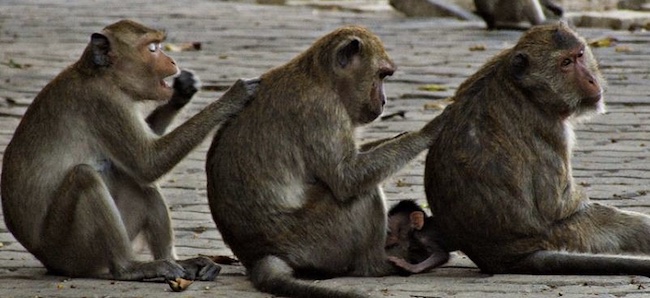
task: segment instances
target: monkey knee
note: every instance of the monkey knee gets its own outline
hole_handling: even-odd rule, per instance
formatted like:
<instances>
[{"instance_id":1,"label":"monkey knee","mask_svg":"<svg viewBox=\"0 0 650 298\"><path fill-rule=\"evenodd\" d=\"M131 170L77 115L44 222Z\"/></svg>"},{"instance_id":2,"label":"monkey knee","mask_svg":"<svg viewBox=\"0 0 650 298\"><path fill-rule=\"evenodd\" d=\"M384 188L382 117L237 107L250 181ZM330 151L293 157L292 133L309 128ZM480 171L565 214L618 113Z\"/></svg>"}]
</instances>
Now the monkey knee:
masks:
<instances>
[{"instance_id":1,"label":"monkey knee","mask_svg":"<svg viewBox=\"0 0 650 298\"><path fill-rule=\"evenodd\" d=\"M69 186L73 186L78 189L84 189L89 188L93 189L99 186L103 186L104 184L101 177L97 171L91 166L86 164L78 164L72 168L68 174L66 179L69 184Z\"/></svg>"}]
</instances>

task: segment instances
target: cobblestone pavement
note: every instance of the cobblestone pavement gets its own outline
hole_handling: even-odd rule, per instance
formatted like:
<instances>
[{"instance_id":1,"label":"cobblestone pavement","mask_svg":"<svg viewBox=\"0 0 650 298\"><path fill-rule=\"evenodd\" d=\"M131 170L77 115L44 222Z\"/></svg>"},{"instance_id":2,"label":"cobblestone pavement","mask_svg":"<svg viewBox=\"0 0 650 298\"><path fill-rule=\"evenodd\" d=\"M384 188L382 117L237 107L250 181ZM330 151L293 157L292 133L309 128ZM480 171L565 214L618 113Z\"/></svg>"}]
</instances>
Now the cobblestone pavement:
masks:
<instances>
[{"instance_id":1,"label":"cobblestone pavement","mask_svg":"<svg viewBox=\"0 0 650 298\"><path fill-rule=\"evenodd\" d=\"M4 149L27 106L43 86L66 66L78 59L91 34L121 18L131 18L148 25L168 30L168 43L202 42L202 51L170 53L183 67L193 69L201 76L206 87L186 109L182 117L187 118L221 95L224 89L238 78L257 76L274 66L282 64L309 46L316 38L344 24L355 23L369 27L382 38L399 69L388 81L386 88L389 98L386 114L405 110L405 116L371 123L360 137L367 140L390 136L403 131L417 129L440 112L441 99L451 96L460 83L491 56L513 44L521 33L513 31L485 31L482 23L463 22L447 19L407 19L389 10L366 12L298 6L264 6L251 3L201 0L188 1L66 1L2 0L0 4L0 152ZM626 209L650 213L650 187L646 184L650 177L648 156L650 121L650 34L598 29L579 29L589 39L611 36L618 39L618 45L594 49L610 84L607 90L608 112L577 127L578 144L573 161L575 180L583 185L594 200ZM498 275L482 275L466 257L456 255L448 265L429 273L407 277L363 278L338 278L316 282L332 287L361 289L377 297L640 297L650 295L650 279L636 276L609 276L601 277ZM240 266L224 266L223 274L213 282L197 282L183 293L171 293L165 283L121 282L86 279L75 279L46 275L43 267L9 234L0 213L0 297L147 297L151 296L196 297L269 297L254 290ZM179 256L189 257L199 255L231 255L215 228L206 201L204 164L207 141L159 182L172 212ZM424 204L422 180L424 154L383 184L390 204L400 199L413 198ZM441 86L442 91L424 91L419 88L430 83Z\"/></svg>"}]
</instances>

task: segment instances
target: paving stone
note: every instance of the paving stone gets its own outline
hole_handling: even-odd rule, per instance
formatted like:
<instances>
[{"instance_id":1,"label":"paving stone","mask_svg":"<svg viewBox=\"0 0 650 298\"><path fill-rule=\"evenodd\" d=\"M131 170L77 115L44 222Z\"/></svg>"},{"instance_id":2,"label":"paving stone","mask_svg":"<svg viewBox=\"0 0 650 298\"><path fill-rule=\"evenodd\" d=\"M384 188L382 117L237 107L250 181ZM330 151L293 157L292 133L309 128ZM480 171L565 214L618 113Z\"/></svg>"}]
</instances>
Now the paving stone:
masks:
<instances>
[{"instance_id":1,"label":"paving stone","mask_svg":"<svg viewBox=\"0 0 650 298\"><path fill-rule=\"evenodd\" d=\"M0 4L0 154L4 150L25 109L40 89L62 69L77 59L88 41L90 34L121 18L131 18L151 26L167 29L169 43L197 41L203 44L202 51L171 53L181 66L195 70L206 83L225 88L240 77L254 77L287 61L309 46L318 37L341 25L355 23L366 25L381 37L399 69L386 83L389 102L386 113L406 111L405 116L372 123L358 135L360 140L369 141L417 129L441 111L424 108L453 94L459 84L493 55L513 45L521 33L517 31L485 31L483 22L466 22L449 19L408 19L388 9L337 9L333 7L301 5L272 6L256 4L253 0L227 2L203 0L189 2L136 0L127 2L82 0L74 1L3 0ZM650 84L648 84L650 64L650 35L640 32L617 31L606 28L579 28L580 32L590 40L610 36L618 40L615 46L593 49L610 84L607 90L608 112L576 126L578 143L573 161L575 178L594 200L626 209L650 214L649 178ZM632 276L556 276L484 275L463 255L456 254L450 263L429 273L407 277L359 278L338 278L316 282L331 287L362 289L376 297L641 297L650 295L650 279ZM0 297L139 297L162 296L185 297L270 297L253 289L241 266L224 266L223 274L213 282L196 282L184 293L170 293L166 284L68 278L46 275L42 265L19 244L7 230L0 212ZM204 168L205 157L210 141L206 141L159 182L171 211L179 256L186 258L199 254L231 255L214 225L207 205ZM422 204L426 204L422 180L425 153L384 183L388 206L402 199L415 199ZM224 92L203 90L183 112L179 120L185 120ZM429 84L447 86L447 90L439 92L421 91L419 87ZM26 67L9 68L10 61ZM484 46L485 50L471 51L478 45ZM625 52L616 47L628 47Z\"/></svg>"}]
</instances>

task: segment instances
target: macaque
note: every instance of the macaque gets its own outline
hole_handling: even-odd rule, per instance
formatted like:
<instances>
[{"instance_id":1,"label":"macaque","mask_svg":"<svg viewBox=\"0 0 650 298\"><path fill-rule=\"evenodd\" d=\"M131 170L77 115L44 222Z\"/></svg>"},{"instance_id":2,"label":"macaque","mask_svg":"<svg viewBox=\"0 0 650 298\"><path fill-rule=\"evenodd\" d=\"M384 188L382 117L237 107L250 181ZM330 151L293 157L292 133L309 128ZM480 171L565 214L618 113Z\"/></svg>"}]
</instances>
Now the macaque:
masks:
<instances>
[{"instance_id":1,"label":"macaque","mask_svg":"<svg viewBox=\"0 0 650 298\"><path fill-rule=\"evenodd\" d=\"M549 0L474 0L478 15L482 17L486 23L488 29L525 29L532 25L540 25L547 22L547 16L558 17L562 17L563 13L563 8Z\"/></svg>"},{"instance_id":2,"label":"macaque","mask_svg":"<svg viewBox=\"0 0 650 298\"><path fill-rule=\"evenodd\" d=\"M414 200L402 200L393 206L388 212L388 236L386 242L386 249L391 261L409 273L418 273L425 272L444 264L449 260L450 256L449 252L444 246L444 241L436 230L434 225L433 218L426 215L425 211Z\"/></svg>"},{"instance_id":3,"label":"macaque","mask_svg":"<svg viewBox=\"0 0 650 298\"><path fill-rule=\"evenodd\" d=\"M603 95L605 83L595 59L586 41L564 23L534 27L522 35L515 46L498 54L460 85L451 104L437 118L442 126L427 154L425 174L425 190L436 228L448 249L461 250L485 273L606 275L617 274L650 275L650 217L644 214L623 210L593 202L579 189L572 176L571 157L575 139L573 127L578 121L605 110Z\"/></svg>"},{"instance_id":4,"label":"macaque","mask_svg":"<svg viewBox=\"0 0 650 298\"><path fill-rule=\"evenodd\" d=\"M420 130L358 147L355 139L355 128L379 118L386 101L382 81L396 70L378 37L366 29L358 26L346 26L338 29L320 38L308 49L285 65L272 69L263 75L252 102L238 117L229 121L215 136L207 157L208 198L212 215L225 242L246 268L255 287L272 295L298 297L365 297L360 293L329 289L297 278L301 277L320 278L340 276L382 276L401 272L399 268L390 262L385 251L387 217L380 183L400 169L429 146L438 126L433 121Z\"/></svg>"},{"instance_id":5,"label":"macaque","mask_svg":"<svg viewBox=\"0 0 650 298\"><path fill-rule=\"evenodd\" d=\"M239 81L218 100L168 134L163 134L173 118L197 91L198 81L191 72L180 71L175 61L160 50L165 34L127 19L105 27L100 33L94 33L79 60L64 70L42 89L27 110L4 154L1 180L2 206L7 227L19 242L43 264L50 273L74 277L91 277L124 280L164 279L173 280L177 278L214 280L221 268L204 256L176 262L169 211L155 181L169 171L221 123L235 115L250 101L257 81ZM153 255L154 261L136 261L131 241L142 235ZM156 101L161 104L146 119L138 108L144 101ZM172 88L163 79L176 75Z\"/></svg>"}]
</instances>

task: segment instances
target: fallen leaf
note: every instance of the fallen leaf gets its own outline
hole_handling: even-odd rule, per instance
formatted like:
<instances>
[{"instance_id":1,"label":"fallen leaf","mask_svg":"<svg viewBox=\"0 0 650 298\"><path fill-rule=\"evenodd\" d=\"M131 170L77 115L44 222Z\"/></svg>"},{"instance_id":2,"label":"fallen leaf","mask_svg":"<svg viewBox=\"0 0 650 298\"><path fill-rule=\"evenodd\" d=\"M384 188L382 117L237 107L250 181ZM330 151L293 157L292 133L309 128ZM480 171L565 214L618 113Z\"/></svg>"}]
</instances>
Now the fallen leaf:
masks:
<instances>
[{"instance_id":1,"label":"fallen leaf","mask_svg":"<svg viewBox=\"0 0 650 298\"><path fill-rule=\"evenodd\" d=\"M441 110L445 109L446 105L446 104L441 103L438 102L434 103L425 103L424 105L424 109L427 110Z\"/></svg>"},{"instance_id":2,"label":"fallen leaf","mask_svg":"<svg viewBox=\"0 0 650 298\"><path fill-rule=\"evenodd\" d=\"M429 85L425 85L418 87L418 90L425 91L437 92L440 91L446 91L448 88L446 86L434 84L427 84Z\"/></svg>"},{"instance_id":3,"label":"fallen leaf","mask_svg":"<svg viewBox=\"0 0 650 298\"><path fill-rule=\"evenodd\" d=\"M197 51L201 50L202 46L201 42L190 42L186 43L176 44L168 43L164 45L164 50L167 51L172 52L193 51Z\"/></svg>"},{"instance_id":4,"label":"fallen leaf","mask_svg":"<svg viewBox=\"0 0 650 298\"><path fill-rule=\"evenodd\" d=\"M632 52L632 49L628 46L619 46L615 47L615 52Z\"/></svg>"},{"instance_id":5,"label":"fallen leaf","mask_svg":"<svg viewBox=\"0 0 650 298\"><path fill-rule=\"evenodd\" d=\"M195 227L192 231L195 233L199 233L199 234L204 232L208 230L208 228L203 226L198 226L200 227Z\"/></svg>"},{"instance_id":6,"label":"fallen leaf","mask_svg":"<svg viewBox=\"0 0 650 298\"><path fill-rule=\"evenodd\" d=\"M401 179L398 179L396 183L396 187L406 187L410 186L410 184Z\"/></svg>"},{"instance_id":7,"label":"fallen leaf","mask_svg":"<svg viewBox=\"0 0 650 298\"><path fill-rule=\"evenodd\" d=\"M613 37L609 36L590 41L589 44L592 47L610 47L615 45L618 40Z\"/></svg>"},{"instance_id":8,"label":"fallen leaf","mask_svg":"<svg viewBox=\"0 0 650 298\"><path fill-rule=\"evenodd\" d=\"M180 292L186 290L193 282L194 281L184 279L182 278L177 278L174 280L167 280L167 282L171 289L175 292Z\"/></svg>"},{"instance_id":9,"label":"fallen leaf","mask_svg":"<svg viewBox=\"0 0 650 298\"><path fill-rule=\"evenodd\" d=\"M11 59L7 62L0 63L0 64L8 66L9 68L22 69L28 68L32 66L31 64L22 64L18 63L12 59Z\"/></svg>"},{"instance_id":10,"label":"fallen leaf","mask_svg":"<svg viewBox=\"0 0 650 298\"><path fill-rule=\"evenodd\" d=\"M470 46L469 50L472 51L484 51L486 50L486 46L482 44L480 44L476 45Z\"/></svg>"}]
</instances>

